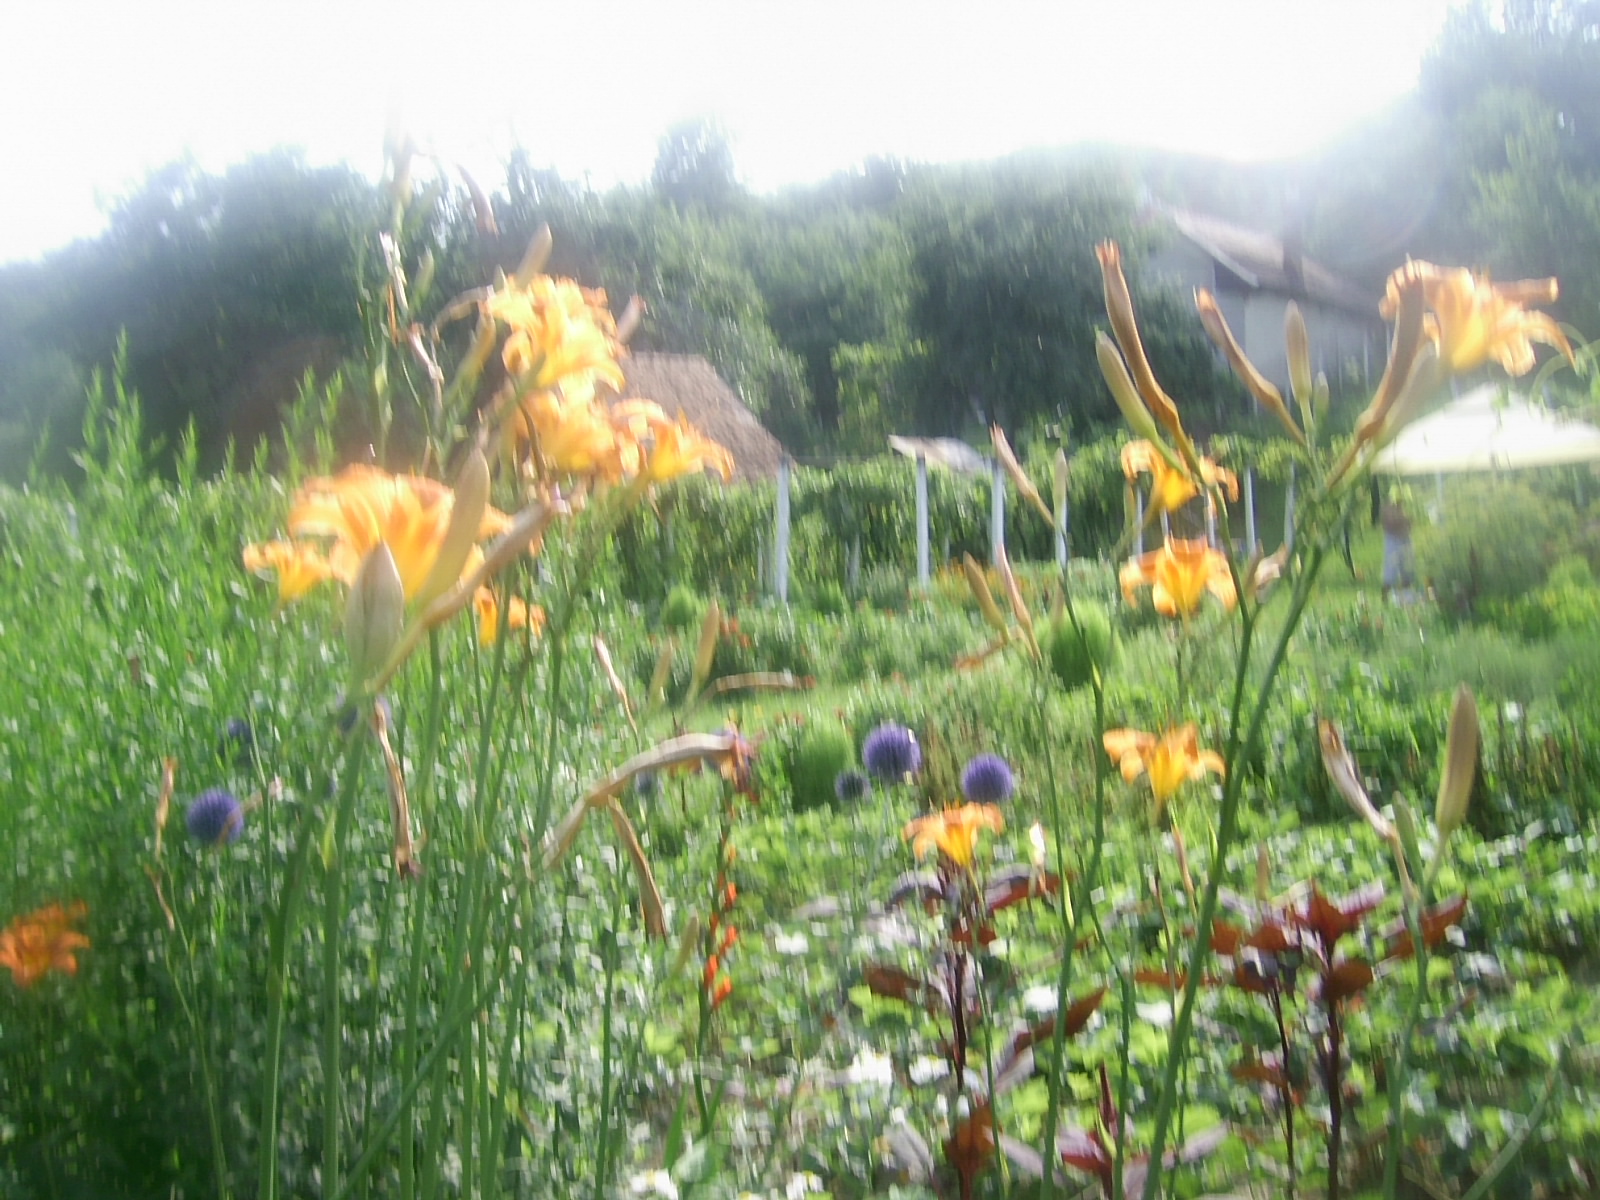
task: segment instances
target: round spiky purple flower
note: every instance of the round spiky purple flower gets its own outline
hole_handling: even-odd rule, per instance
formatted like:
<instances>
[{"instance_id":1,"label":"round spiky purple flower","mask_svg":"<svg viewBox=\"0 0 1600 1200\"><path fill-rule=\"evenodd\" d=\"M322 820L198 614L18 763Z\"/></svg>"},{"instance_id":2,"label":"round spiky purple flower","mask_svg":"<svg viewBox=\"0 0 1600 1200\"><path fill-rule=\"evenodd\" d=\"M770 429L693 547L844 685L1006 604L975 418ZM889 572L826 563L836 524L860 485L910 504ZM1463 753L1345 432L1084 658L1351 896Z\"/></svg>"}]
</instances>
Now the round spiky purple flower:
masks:
<instances>
[{"instance_id":1,"label":"round spiky purple flower","mask_svg":"<svg viewBox=\"0 0 1600 1200\"><path fill-rule=\"evenodd\" d=\"M239 717L233 717L226 722L219 740L218 754L223 760L242 765L250 762L254 741L253 729L248 721Z\"/></svg>"},{"instance_id":2,"label":"round spiky purple flower","mask_svg":"<svg viewBox=\"0 0 1600 1200\"><path fill-rule=\"evenodd\" d=\"M865 774L859 771L851 769L840 772L836 777L834 788L838 802L847 804L859 801L871 793L871 782Z\"/></svg>"},{"instance_id":3,"label":"round spiky purple flower","mask_svg":"<svg viewBox=\"0 0 1600 1200\"><path fill-rule=\"evenodd\" d=\"M907 775L919 771L922 761L922 754L914 733L907 727L894 723L884 723L867 735L863 748L862 759L869 773L874 777L884 781L899 782Z\"/></svg>"},{"instance_id":4,"label":"round spiky purple flower","mask_svg":"<svg viewBox=\"0 0 1600 1200\"><path fill-rule=\"evenodd\" d=\"M1015 791L1015 777L1008 763L1002 757L992 754L981 754L971 759L964 768L961 781L963 795L971 803L997 804L1008 800Z\"/></svg>"},{"instance_id":5,"label":"round spiky purple flower","mask_svg":"<svg viewBox=\"0 0 1600 1200\"><path fill-rule=\"evenodd\" d=\"M243 830L244 814L239 801L230 793L222 789L212 789L201 794L190 803L186 816L186 825L191 836L208 845L219 845L237 840Z\"/></svg>"}]
</instances>

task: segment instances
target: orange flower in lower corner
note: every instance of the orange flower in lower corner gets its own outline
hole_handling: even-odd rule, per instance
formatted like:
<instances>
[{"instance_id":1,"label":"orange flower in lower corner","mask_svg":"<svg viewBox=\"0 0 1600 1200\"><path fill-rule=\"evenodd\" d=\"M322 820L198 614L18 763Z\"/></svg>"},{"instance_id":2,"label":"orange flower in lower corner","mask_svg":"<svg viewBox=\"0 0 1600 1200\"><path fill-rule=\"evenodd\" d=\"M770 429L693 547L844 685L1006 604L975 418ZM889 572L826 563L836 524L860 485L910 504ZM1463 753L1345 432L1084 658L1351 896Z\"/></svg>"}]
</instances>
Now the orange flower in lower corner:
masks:
<instances>
[{"instance_id":1,"label":"orange flower in lower corner","mask_svg":"<svg viewBox=\"0 0 1600 1200\"><path fill-rule=\"evenodd\" d=\"M1121 570L1120 581L1125 598L1130 605L1136 603L1136 590L1143 586L1151 586L1153 607L1164 616L1190 617L1196 610L1208 590L1230 611L1237 603L1237 594L1226 558L1203 540L1169 539L1160 549L1132 559Z\"/></svg>"},{"instance_id":2,"label":"orange flower in lower corner","mask_svg":"<svg viewBox=\"0 0 1600 1200\"><path fill-rule=\"evenodd\" d=\"M1199 749L1197 727L1192 723L1168 730L1161 735L1130 729L1107 730L1103 739L1104 748L1118 766L1125 781L1131 783L1144 773L1149 776L1159 818L1168 802L1184 783L1202 778L1207 772L1225 776L1226 768L1222 757L1214 751Z\"/></svg>"},{"instance_id":3,"label":"orange flower in lower corner","mask_svg":"<svg viewBox=\"0 0 1600 1200\"><path fill-rule=\"evenodd\" d=\"M1004 819L998 807L992 804L967 804L909 821L903 831L903 838L911 839L914 854L920 859L935 847L957 866L966 869L973 863L978 831L985 829L997 833L1004 829Z\"/></svg>"},{"instance_id":4,"label":"orange flower in lower corner","mask_svg":"<svg viewBox=\"0 0 1600 1200\"><path fill-rule=\"evenodd\" d=\"M30 987L53 969L75 975L78 966L75 952L90 945L89 939L71 926L87 914L87 904L79 901L68 905L53 904L15 919L0 934L0 965L10 969L18 987Z\"/></svg>"}]
</instances>

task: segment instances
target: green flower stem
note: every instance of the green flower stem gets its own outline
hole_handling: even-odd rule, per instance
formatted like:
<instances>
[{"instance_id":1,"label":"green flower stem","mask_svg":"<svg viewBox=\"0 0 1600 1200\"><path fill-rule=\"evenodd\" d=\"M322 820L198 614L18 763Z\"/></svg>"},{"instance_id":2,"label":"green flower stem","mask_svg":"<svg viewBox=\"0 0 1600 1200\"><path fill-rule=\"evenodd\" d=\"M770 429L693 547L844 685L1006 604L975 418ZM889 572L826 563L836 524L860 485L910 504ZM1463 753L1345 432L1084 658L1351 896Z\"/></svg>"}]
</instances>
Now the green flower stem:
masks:
<instances>
[{"instance_id":1,"label":"green flower stem","mask_svg":"<svg viewBox=\"0 0 1600 1200\"><path fill-rule=\"evenodd\" d=\"M365 1128L371 1121L377 1072L375 1068L379 1060L378 1039L381 984L387 959L387 949L397 903L395 888L385 888L380 905L378 930L374 945L374 959L371 971L370 1001L364 1021L367 1031L361 1127ZM363 1197L370 1194L371 1180L365 1180L362 1189Z\"/></svg>"},{"instance_id":2,"label":"green flower stem","mask_svg":"<svg viewBox=\"0 0 1600 1200\"><path fill-rule=\"evenodd\" d=\"M603 947L603 962L604 978L602 1003L600 1124L596 1147L596 1162L593 1195L595 1200L603 1200L609 1176L612 1130L613 1022L616 994L616 975L620 957L618 929L622 914L621 900L623 889L621 881L614 877L612 881L612 899L609 924ZM624 869L619 857L617 871Z\"/></svg>"},{"instance_id":3,"label":"green flower stem","mask_svg":"<svg viewBox=\"0 0 1600 1200\"><path fill-rule=\"evenodd\" d=\"M426 720L420 756L413 777L415 784L412 799L416 811L423 814L429 808L432 796L443 713L443 674L438 630L430 630L427 637L429 660L429 688Z\"/></svg>"},{"instance_id":4,"label":"green flower stem","mask_svg":"<svg viewBox=\"0 0 1600 1200\"><path fill-rule=\"evenodd\" d=\"M1430 898L1431 887L1414 898L1407 898L1404 904L1406 925L1412 939L1416 979L1402 1025L1397 1058L1389 1074L1389 1119L1382 1194L1385 1200L1397 1200L1400 1161L1405 1141L1406 1114L1403 1099L1410 1068L1415 1033L1427 995L1427 947L1422 934L1421 913Z\"/></svg>"},{"instance_id":5,"label":"green flower stem","mask_svg":"<svg viewBox=\"0 0 1600 1200\"><path fill-rule=\"evenodd\" d=\"M344 851L356 789L364 762L369 732L360 718L351 735L357 746L349 757L334 813L331 845L324 848L329 855L325 865L323 928L323 1046L322 1053L324 1138L322 1168L323 1187L337 1191L341 1180L340 1144L342 1130L344 1082L341 1059L344 1032L340 980L342 966L342 933L347 914L344 897Z\"/></svg>"},{"instance_id":6,"label":"green flower stem","mask_svg":"<svg viewBox=\"0 0 1600 1200\"><path fill-rule=\"evenodd\" d=\"M484 998L471 974L463 972L447 1001L438 1027L439 1037L417 1064L417 1069L407 1080L389 1111L372 1132L368 1142L354 1159L341 1189L327 1200L347 1200L356 1180L363 1178L385 1151L391 1135L403 1116L409 1112L419 1088L448 1063L447 1055L456 1037L471 1019ZM496 969L489 977L498 978L509 957L510 932L508 928L506 940L497 950Z\"/></svg>"},{"instance_id":7,"label":"green flower stem","mask_svg":"<svg viewBox=\"0 0 1600 1200\"><path fill-rule=\"evenodd\" d=\"M1057 1007L1047 1080L1047 1105L1042 1143L1045 1196L1053 1191L1058 1177L1056 1144L1060 1118L1062 1065L1065 1057L1066 1021L1081 914L1090 909L1097 890L1105 842L1107 760L1101 745L1106 726L1104 680L1091 655L1091 688L1093 696L1096 745L1091 747L1094 795L1093 832L1090 859L1075 897L1067 882L1064 817L1055 755L1048 728L1042 726L1040 741L1044 748L1050 795L1050 815L1057 873L1062 882L1059 912L1063 949L1057 980ZM1090 650L1064 578L1065 609L1085 651ZM1042 695L1035 711L1042 716L1046 709Z\"/></svg>"},{"instance_id":8,"label":"green flower stem","mask_svg":"<svg viewBox=\"0 0 1600 1200\"><path fill-rule=\"evenodd\" d=\"M1462 1200L1483 1200L1520 1153L1523 1146L1541 1123L1558 1086L1565 1074L1567 1047L1563 1044L1543 1090L1535 1102L1522 1129L1508 1140Z\"/></svg>"},{"instance_id":9,"label":"green flower stem","mask_svg":"<svg viewBox=\"0 0 1600 1200\"><path fill-rule=\"evenodd\" d=\"M164 947L164 959L178 999L194 1037L206 1100L208 1130L212 1145L213 1167L218 1200L229 1200L232 1194L228 1178L226 1147L220 1121L220 1103L212 1058L211 1037L208 1027L199 1020L192 1003L189 987L174 968L169 940ZM173 930L182 945L186 966L185 977L193 982L194 947L174 909Z\"/></svg>"},{"instance_id":10,"label":"green flower stem","mask_svg":"<svg viewBox=\"0 0 1600 1200\"><path fill-rule=\"evenodd\" d=\"M259 1126L261 1142L257 1195L263 1200L274 1200L278 1195L278 1165L283 1046L285 1034L288 948L298 931L299 917L305 893L317 811L309 802L303 809L279 905L269 932L267 979L268 1012L261 1115ZM346 785L352 787L366 739L357 737L353 753L348 747L341 754L347 768ZM326 790L334 765L326 761L311 794L320 795Z\"/></svg>"},{"instance_id":11,"label":"green flower stem","mask_svg":"<svg viewBox=\"0 0 1600 1200\"><path fill-rule=\"evenodd\" d=\"M1244 690L1258 614L1241 605L1242 630L1226 759L1228 766L1214 854L1196 923L1196 937L1190 954L1183 1001L1172 1026L1151 1142L1149 1168L1142 1195L1147 1200L1159 1198L1166 1146L1172 1119L1178 1107L1179 1076L1184 1064L1202 974L1210 949L1210 939L1227 858L1237 836L1245 767L1258 755L1265 715L1279 671L1324 559L1324 551L1319 546L1307 553L1285 620L1255 696L1247 728L1242 726Z\"/></svg>"},{"instance_id":12,"label":"green flower stem","mask_svg":"<svg viewBox=\"0 0 1600 1200\"><path fill-rule=\"evenodd\" d=\"M449 971L461 973L457 990L464 986L483 986L482 930L489 903L479 896L489 856L488 833L494 798L488 783L491 753L500 715L499 707L491 704L480 721L479 740L473 771L473 801L465 829L464 870L458 894L454 927L443 957ZM445 1086L433 1087L424 1144L421 1195L427 1199L437 1195L443 1162L443 1146L447 1123ZM507 638L496 642L488 694L494 697L505 674ZM469 1050L463 1071L468 1092L466 1120L471 1122L470 1093L473 1072ZM463 1172L470 1171L470 1123L463 1143Z\"/></svg>"},{"instance_id":13,"label":"green flower stem","mask_svg":"<svg viewBox=\"0 0 1600 1200\"><path fill-rule=\"evenodd\" d=\"M436 885L426 882L416 905L408 904L410 951L404 995L404 1021L397 1065L400 1078L408 1077L416 1062L424 965L431 947L430 940L421 934L428 928L428 916ZM399 1107L398 1116L404 1119L399 1149L399 1176L401 1200L414 1200L416 1192L416 1126L409 1099Z\"/></svg>"}]
</instances>

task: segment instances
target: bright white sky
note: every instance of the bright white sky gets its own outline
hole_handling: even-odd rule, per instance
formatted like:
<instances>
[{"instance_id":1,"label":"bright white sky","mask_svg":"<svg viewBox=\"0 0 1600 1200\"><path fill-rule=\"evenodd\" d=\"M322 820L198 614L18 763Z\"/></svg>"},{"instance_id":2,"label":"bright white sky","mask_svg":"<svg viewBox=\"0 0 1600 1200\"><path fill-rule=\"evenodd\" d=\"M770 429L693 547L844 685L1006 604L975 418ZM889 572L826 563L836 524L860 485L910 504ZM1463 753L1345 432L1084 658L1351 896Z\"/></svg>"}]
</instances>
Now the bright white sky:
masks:
<instances>
[{"instance_id":1,"label":"bright white sky","mask_svg":"<svg viewBox=\"0 0 1600 1200\"><path fill-rule=\"evenodd\" d=\"M742 180L756 191L820 179L878 153L919 161L988 159L1020 149L1092 140L1155 146L1250 161L1302 153L1414 87L1421 57L1440 28L1451 0L965 0L765 0L435 3L420 7L355 0L302 3L16 3L0 5L0 262L30 257L102 229L104 204L186 151L214 171L276 145L300 145L314 164L346 159L375 176L390 115L397 113L424 145L470 167L492 190L513 142L526 144L536 162L601 187L647 180L662 131L683 117L716 116L730 132Z\"/></svg>"}]
</instances>

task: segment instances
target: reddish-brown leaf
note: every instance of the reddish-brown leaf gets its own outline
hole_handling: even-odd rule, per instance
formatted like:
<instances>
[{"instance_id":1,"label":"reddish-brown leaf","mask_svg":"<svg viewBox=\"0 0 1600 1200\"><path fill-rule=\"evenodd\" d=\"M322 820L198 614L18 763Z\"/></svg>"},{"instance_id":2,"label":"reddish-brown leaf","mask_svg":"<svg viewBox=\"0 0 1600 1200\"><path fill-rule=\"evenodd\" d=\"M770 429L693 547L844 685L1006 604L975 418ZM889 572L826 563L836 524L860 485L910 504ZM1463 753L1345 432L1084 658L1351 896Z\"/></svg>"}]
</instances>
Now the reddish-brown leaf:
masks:
<instances>
[{"instance_id":1,"label":"reddish-brown leaf","mask_svg":"<svg viewBox=\"0 0 1600 1200\"><path fill-rule=\"evenodd\" d=\"M910 1003L920 1003L926 990L924 981L899 968L883 964L867 964L862 971L863 980L874 995Z\"/></svg>"},{"instance_id":2,"label":"reddish-brown leaf","mask_svg":"<svg viewBox=\"0 0 1600 1200\"><path fill-rule=\"evenodd\" d=\"M1244 941L1246 935L1244 929L1218 918L1213 924L1210 941L1211 949L1217 954L1231 957L1236 956Z\"/></svg>"},{"instance_id":3,"label":"reddish-brown leaf","mask_svg":"<svg viewBox=\"0 0 1600 1200\"><path fill-rule=\"evenodd\" d=\"M1459 896L1431 906L1423 913L1420 924L1424 944L1431 949L1443 940L1448 929L1459 923L1468 905L1468 896L1464 893ZM1415 953L1415 941L1403 920L1385 930L1386 946L1385 958L1405 960Z\"/></svg>"},{"instance_id":4,"label":"reddish-brown leaf","mask_svg":"<svg viewBox=\"0 0 1600 1200\"><path fill-rule=\"evenodd\" d=\"M943 1143L944 1156L962 1179L962 1195L971 1195L973 1183L995 1153L995 1139L992 1110L986 1101L975 1109L958 1124L952 1136Z\"/></svg>"},{"instance_id":5,"label":"reddish-brown leaf","mask_svg":"<svg viewBox=\"0 0 1600 1200\"><path fill-rule=\"evenodd\" d=\"M1174 991L1183 989L1187 982L1187 971L1169 972L1163 969L1153 968L1140 968L1135 971L1134 978L1136 983L1163 988Z\"/></svg>"},{"instance_id":6,"label":"reddish-brown leaf","mask_svg":"<svg viewBox=\"0 0 1600 1200\"><path fill-rule=\"evenodd\" d=\"M1360 993L1372 982L1375 976L1371 965L1361 960L1346 960L1333 965L1323 977L1323 994L1325 998L1338 1001Z\"/></svg>"},{"instance_id":7,"label":"reddish-brown leaf","mask_svg":"<svg viewBox=\"0 0 1600 1200\"><path fill-rule=\"evenodd\" d=\"M1053 895L1059 892L1061 884L1059 875L1037 870L1025 864L1018 864L992 873L984 894L986 907L991 914L1028 900Z\"/></svg>"},{"instance_id":8,"label":"reddish-brown leaf","mask_svg":"<svg viewBox=\"0 0 1600 1200\"><path fill-rule=\"evenodd\" d=\"M1071 1004L1066 1012L1065 1036L1072 1037L1082 1030L1102 1003L1108 991L1103 987L1080 998ZM1053 1015L1016 1034L1009 1052L1014 1055L1039 1043L1053 1038L1057 1021Z\"/></svg>"},{"instance_id":9,"label":"reddish-brown leaf","mask_svg":"<svg viewBox=\"0 0 1600 1200\"><path fill-rule=\"evenodd\" d=\"M1315 933L1324 946L1331 949L1339 938L1358 929L1363 921L1384 899L1384 890L1381 883L1375 882L1336 899L1324 896L1315 882L1294 915L1296 925Z\"/></svg>"},{"instance_id":10,"label":"reddish-brown leaf","mask_svg":"<svg viewBox=\"0 0 1600 1200\"><path fill-rule=\"evenodd\" d=\"M1098 1132L1087 1131L1080 1128L1071 1128L1060 1131L1057 1138L1057 1148L1064 1164L1098 1176L1109 1176L1113 1161Z\"/></svg>"},{"instance_id":11,"label":"reddish-brown leaf","mask_svg":"<svg viewBox=\"0 0 1600 1200\"><path fill-rule=\"evenodd\" d=\"M1245 940L1244 945L1250 948L1274 954L1280 953L1299 945L1299 931L1290 927L1284 919L1275 916L1266 918L1260 926L1249 934Z\"/></svg>"},{"instance_id":12,"label":"reddish-brown leaf","mask_svg":"<svg viewBox=\"0 0 1600 1200\"><path fill-rule=\"evenodd\" d=\"M1290 1085L1288 1077L1281 1069L1258 1060L1252 1060L1237 1064L1229 1069L1232 1077L1241 1081L1263 1083L1282 1091L1287 1091Z\"/></svg>"}]
</instances>

